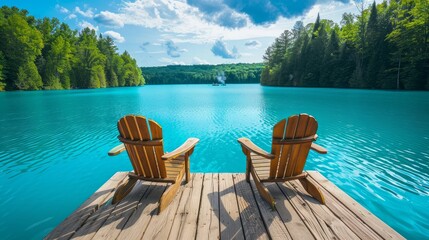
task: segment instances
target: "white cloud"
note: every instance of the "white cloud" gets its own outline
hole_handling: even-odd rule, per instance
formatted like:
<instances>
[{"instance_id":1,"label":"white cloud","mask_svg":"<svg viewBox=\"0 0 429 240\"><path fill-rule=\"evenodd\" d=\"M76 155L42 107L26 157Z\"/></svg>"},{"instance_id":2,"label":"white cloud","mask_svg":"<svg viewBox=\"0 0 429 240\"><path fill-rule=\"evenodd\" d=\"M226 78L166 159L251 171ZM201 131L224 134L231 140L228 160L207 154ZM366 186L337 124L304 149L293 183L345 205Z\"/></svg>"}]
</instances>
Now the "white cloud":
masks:
<instances>
[{"instance_id":1,"label":"white cloud","mask_svg":"<svg viewBox=\"0 0 429 240\"><path fill-rule=\"evenodd\" d=\"M170 40L169 40L165 42L165 45L167 49L167 54L171 57L176 58L181 56L181 53L185 52L189 52L187 51L189 50L181 48L174 43L174 41Z\"/></svg>"},{"instance_id":2,"label":"white cloud","mask_svg":"<svg viewBox=\"0 0 429 240\"><path fill-rule=\"evenodd\" d=\"M245 44L245 46L251 49L253 49L260 48L261 46L261 42L260 42L256 40L248 40Z\"/></svg>"},{"instance_id":3,"label":"white cloud","mask_svg":"<svg viewBox=\"0 0 429 240\"><path fill-rule=\"evenodd\" d=\"M75 12L78 13L83 16L88 18L92 18L94 15L93 9L91 8L86 9L88 10L81 10L77 5L75 8Z\"/></svg>"},{"instance_id":4,"label":"white cloud","mask_svg":"<svg viewBox=\"0 0 429 240\"><path fill-rule=\"evenodd\" d=\"M110 36L115 42L119 43L123 43L125 40L125 39L120 33L113 31L107 31L103 33L105 34L104 35Z\"/></svg>"},{"instance_id":5,"label":"white cloud","mask_svg":"<svg viewBox=\"0 0 429 240\"><path fill-rule=\"evenodd\" d=\"M124 23L122 19L121 15L116 14L108 11L101 11L100 13L94 16L94 20L104 25L112 27L119 28L124 26Z\"/></svg>"},{"instance_id":6,"label":"white cloud","mask_svg":"<svg viewBox=\"0 0 429 240\"><path fill-rule=\"evenodd\" d=\"M77 18L77 15L73 13L69 15L65 18L68 19L73 19Z\"/></svg>"},{"instance_id":7,"label":"white cloud","mask_svg":"<svg viewBox=\"0 0 429 240\"><path fill-rule=\"evenodd\" d=\"M57 6L55 6L57 10L61 12L62 13L66 14L70 12L69 11L67 8L63 7L58 4L55 5Z\"/></svg>"},{"instance_id":8,"label":"white cloud","mask_svg":"<svg viewBox=\"0 0 429 240\"><path fill-rule=\"evenodd\" d=\"M98 26L95 26L90 23L86 21L82 21L78 24L81 28L82 29L87 28L92 29L96 31L98 31Z\"/></svg>"},{"instance_id":9,"label":"white cloud","mask_svg":"<svg viewBox=\"0 0 429 240\"><path fill-rule=\"evenodd\" d=\"M237 48L235 47L231 50L228 49L227 45L222 39L218 39L214 44L211 49L212 53L216 56L218 56L227 59L236 59L240 57L240 55L238 52Z\"/></svg>"},{"instance_id":10,"label":"white cloud","mask_svg":"<svg viewBox=\"0 0 429 240\"><path fill-rule=\"evenodd\" d=\"M206 16L197 8L189 5L185 0L124 0L121 7L115 12L103 11L96 15L96 21L110 26L121 27L125 25L132 25L157 30L163 35L163 39L167 39L172 40L176 43L213 43L218 39L222 38L227 41L234 40L251 40L251 39L268 37L272 38L277 37L286 29L292 29L296 21L302 20L305 25L314 22L319 11L321 14L321 18L327 18L339 23L343 12L357 12L356 6L352 3L344 3L337 1L326 2L325 0L320 0L309 10L302 16L287 19L281 16L275 23L263 25L258 25L252 24L250 19L244 27L238 28L228 28L220 26L212 21L208 21Z\"/></svg>"}]
</instances>

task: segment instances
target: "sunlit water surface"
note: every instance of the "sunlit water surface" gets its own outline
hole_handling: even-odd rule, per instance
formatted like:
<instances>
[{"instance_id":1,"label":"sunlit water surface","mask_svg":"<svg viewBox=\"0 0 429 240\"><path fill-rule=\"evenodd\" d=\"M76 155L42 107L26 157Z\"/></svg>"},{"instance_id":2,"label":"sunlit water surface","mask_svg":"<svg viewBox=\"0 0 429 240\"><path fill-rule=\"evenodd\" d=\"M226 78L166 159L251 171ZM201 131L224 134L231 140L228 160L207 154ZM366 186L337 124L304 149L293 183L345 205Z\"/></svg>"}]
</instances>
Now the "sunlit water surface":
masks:
<instances>
[{"instance_id":1,"label":"sunlit water surface","mask_svg":"<svg viewBox=\"0 0 429 240\"><path fill-rule=\"evenodd\" d=\"M326 156L311 152L306 168L317 170L368 209L407 238L414 239L429 239L429 92L366 91L362 90L285 88L262 87L258 85L229 85L225 87L216 87L201 85L172 85L90 90L19 92L0 93L0 234L2 239L40 239L71 213L115 172L129 170L131 166L126 154L113 157L107 157L107 151L118 143L116 125L117 119L127 114L139 114L155 120L163 127L166 151L171 151L189 137L196 137L201 139L191 159L191 172L245 172L245 159L236 139L243 136L248 137L263 148L269 151L273 124L292 114L304 112L315 116L319 123L319 144L330 150Z\"/></svg>"}]
</instances>

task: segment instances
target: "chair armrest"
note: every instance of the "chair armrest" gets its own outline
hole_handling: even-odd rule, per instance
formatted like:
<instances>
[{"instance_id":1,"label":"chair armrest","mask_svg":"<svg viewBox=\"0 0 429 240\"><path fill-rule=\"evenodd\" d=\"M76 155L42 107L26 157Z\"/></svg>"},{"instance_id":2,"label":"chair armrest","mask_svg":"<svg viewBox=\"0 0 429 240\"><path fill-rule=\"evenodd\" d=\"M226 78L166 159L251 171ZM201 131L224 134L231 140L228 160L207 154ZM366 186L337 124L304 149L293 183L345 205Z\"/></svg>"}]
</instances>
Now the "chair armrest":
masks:
<instances>
[{"instance_id":1,"label":"chair armrest","mask_svg":"<svg viewBox=\"0 0 429 240\"><path fill-rule=\"evenodd\" d=\"M119 154L124 151L125 151L125 147L123 143L111 149L108 153L109 156L115 156Z\"/></svg>"},{"instance_id":2,"label":"chair armrest","mask_svg":"<svg viewBox=\"0 0 429 240\"><path fill-rule=\"evenodd\" d=\"M243 137L244 138L239 138L237 141L240 143L243 148L245 148L251 152L255 153L256 154L269 159L274 159L275 157L274 155L267 152L260 148L251 141L250 139Z\"/></svg>"},{"instance_id":3,"label":"chair armrest","mask_svg":"<svg viewBox=\"0 0 429 240\"><path fill-rule=\"evenodd\" d=\"M188 138L183 144L171 152L167 153L165 153L162 157L163 160L168 160L179 156L188 152L192 150L199 141L199 139L197 138Z\"/></svg>"},{"instance_id":4,"label":"chair armrest","mask_svg":"<svg viewBox=\"0 0 429 240\"><path fill-rule=\"evenodd\" d=\"M327 149L326 149L323 147L315 143L312 143L311 145L311 149L317 152L322 154L326 154L328 152Z\"/></svg>"}]
</instances>

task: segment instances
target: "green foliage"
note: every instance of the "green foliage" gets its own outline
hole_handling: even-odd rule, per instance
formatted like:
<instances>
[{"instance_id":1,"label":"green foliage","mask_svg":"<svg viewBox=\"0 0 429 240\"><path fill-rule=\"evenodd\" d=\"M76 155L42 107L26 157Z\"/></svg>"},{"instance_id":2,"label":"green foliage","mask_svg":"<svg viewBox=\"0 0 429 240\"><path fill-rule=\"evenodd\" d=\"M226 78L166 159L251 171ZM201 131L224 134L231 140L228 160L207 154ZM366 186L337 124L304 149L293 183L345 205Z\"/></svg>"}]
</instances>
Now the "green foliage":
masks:
<instances>
[{"instance_id":1,"label":"green foliage","mask_svg":"<svg viewBox=\"0 0 429 240\"><path fill-rule=\"evenodd\" d=\"M28 70L32 68L30 63L34 63L37 56L41 54L41 50L43 47L42 37L39 31L29 24L24 16L19 13L8 13L3 15L5 16L10 15L2 21L1 27L0 42L0 49L4 54L6 65L6 82L12 89L23 89L19 86L24 86L27 84L22 84L18 79L18 72L20 68ZM27 86L34 86L31 83Z\"/></svg>"},{"instance_id":2,"label":"green foliage","mask_svg":"<svg viewBox=\"0 0 429 240\"><path fill-rule=\"evenodd\" d=\"M23 64L23 65L19 67L17 75L17 78L15 82L16 88L20 90L40 90L43 85L42 79L37 70L37 68L34 62L28 62Z\"/></svg>"},{"instance_id":3,"label":"green foliage","mask_svg":"<svg viewBox=\"0 0 429 240\"><path fill-rule=\"evenodd\" d=\"M141 71L137 66L136 68L136 63L134 59L131 58L131 57L126 50L121 56L123 62L121 74L122 81L121 82L126 86L134 86L143 85L145 82Z\"/></svg>"},{"instance_id":4,"label":"green foliage","mask_svg":"<svg viewBox=\"0 0 429 240\"><path fill-rule=\"evenodd\" d=\"M147 67L141 68L147 84L211 84L218 81L216 79L217 75L224 73L227 84L232 83L258 83L261 75L263 64L223 64L219 65L201 65L183 66L179 65L162 67Z\"/></svg>"},{"instance_id":5,"label":"green foliage","mask_svg":"<svg viewBox=\"0 0 429 240\"><path fill-rule=\"evenodd\" d=\"M141 71L138 67L136 61L127 53L119 55L113 41L110 37L104 38L101 34L98 38L95 31L87 28L80 32L73 30L66 24L55 18L51 19L47 18L39 19L29 16L27 10L20 10L15 7L10 8L5 6L0 9L0 91L17 89L24 90L51 89L92 88L124 86L134 86L143 85L144 81Z\"/></svg>"},{"instance_id":6,"label":"green foliage","mask_svg":"<svg viewBox=\"0 0 429 240\"><path fill-rule=\"evenodd\" d=\"M267 50L264 59L265 66L261 78L261 84L266 85L295 86L324 87L345 87L379 89L392 89L397 87L407 89L429 89L429 0L398 0L369 5L365 10L363 1L358 7L360 13L356 15L344 13L340 27L328 20L317 18L315 23L304 26L298 21L294 28L292 37L283 46L284 34L280 35Z\"/></svg>"}]
</instances>

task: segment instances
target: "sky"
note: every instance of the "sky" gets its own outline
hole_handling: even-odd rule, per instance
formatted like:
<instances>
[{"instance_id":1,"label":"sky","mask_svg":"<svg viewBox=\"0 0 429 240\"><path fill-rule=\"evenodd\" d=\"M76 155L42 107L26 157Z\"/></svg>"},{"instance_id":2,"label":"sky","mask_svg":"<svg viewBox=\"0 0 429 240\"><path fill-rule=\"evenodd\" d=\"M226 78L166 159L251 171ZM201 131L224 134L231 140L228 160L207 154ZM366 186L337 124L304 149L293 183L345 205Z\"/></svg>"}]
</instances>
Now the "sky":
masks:
<instances>
[{"instance_id":1,"label":"sky","mask_svg":"<svg viewBox=\"0 0 429 240\"><path fill-rule=\"evenodd\" d=\"M73 29L81 30L86 27L94 29L100 34L113 38L121 53L126 50L137 60L137 64L142 67L176 65L238 63L260 63L266 50L283 31L292 29L296 21L302 21L306 24L314 22L319 12L321 18L332 20L339 23L344 12L357 13L357 8L354 2L350 0L97 0L93 1L67 0L2 0L0 5L13 6L23 9L27 9L29 13L37 18L50 17L55 17L66 23Z\"/></svg>"}]
</instances>

